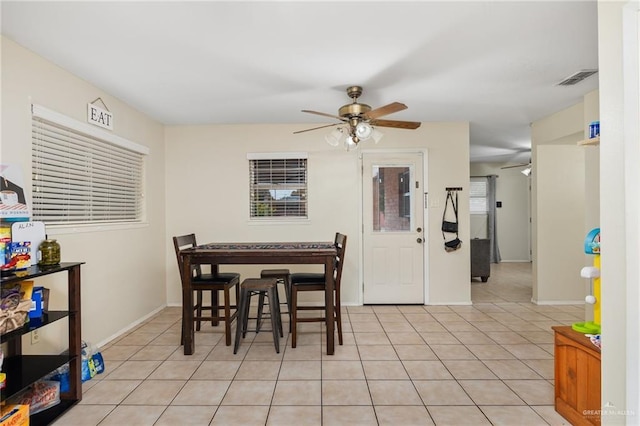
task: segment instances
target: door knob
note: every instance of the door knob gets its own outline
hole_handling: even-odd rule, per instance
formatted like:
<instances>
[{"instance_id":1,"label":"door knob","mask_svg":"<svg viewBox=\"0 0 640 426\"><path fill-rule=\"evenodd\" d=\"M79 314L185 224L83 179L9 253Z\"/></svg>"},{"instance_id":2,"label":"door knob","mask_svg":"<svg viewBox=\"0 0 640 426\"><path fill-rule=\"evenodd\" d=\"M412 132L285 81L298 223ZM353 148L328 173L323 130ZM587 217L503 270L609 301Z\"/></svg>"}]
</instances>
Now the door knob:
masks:
<instances>
[{"instance_id":1,"label":"door knob","mask_svg":"<svg viewBox=\"0 0 640 426\"><path fill-rule=\"evenodd\" d=\"M418 227L416 231L418 232L422 232L422 228Z\"/></svg>"},{"instance_id":2,"label":"door knob","mask_svg":"<svg viewBox=\"0 0 640 426\"><path fill-rule=\"evenodd\" d=\"M417 238L417 243L422 243L423 242L422 238Z\"/></svg>"}]
</instances>

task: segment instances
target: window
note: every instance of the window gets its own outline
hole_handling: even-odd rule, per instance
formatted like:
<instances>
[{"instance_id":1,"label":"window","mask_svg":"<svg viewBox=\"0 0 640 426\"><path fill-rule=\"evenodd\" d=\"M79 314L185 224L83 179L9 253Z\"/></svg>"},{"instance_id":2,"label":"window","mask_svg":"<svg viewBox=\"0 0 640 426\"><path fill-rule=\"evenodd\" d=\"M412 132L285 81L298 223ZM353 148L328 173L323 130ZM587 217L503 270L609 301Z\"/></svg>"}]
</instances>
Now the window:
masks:
<instances>
[{"instance_id":1,"label":"window","mask_svg":"<svg viewBox=\"0 0 640 426\"><path fill-rule=\"evenodd\" d=\"M307 218L307 153L283 153L279 154L248 154L250 170L250 219L276 218Z\"/></svg>"},{"instance_id":2,"label":"window","mask_svg":"<svg viewBox=\"0 0 640 426\"><path fill-rule=\"evenodd\" d=\"M48 225L126 223L138 223L143 221L143 183L144 157L149 152L147 148L86 124L33 104L32 109L32 173L33 219L43 221Z\"/></svg>"},{"instance_id":3,"label":"window","mask_svg":"<svg viewBox=\"0 0 640 426\"><path fill-rule=\"evenodd\" d=\"M477 180L471 180L470 185L470 214L486 214L488 211L488 195L487 180L484 178Z\"/></svg>"}]
</instances>

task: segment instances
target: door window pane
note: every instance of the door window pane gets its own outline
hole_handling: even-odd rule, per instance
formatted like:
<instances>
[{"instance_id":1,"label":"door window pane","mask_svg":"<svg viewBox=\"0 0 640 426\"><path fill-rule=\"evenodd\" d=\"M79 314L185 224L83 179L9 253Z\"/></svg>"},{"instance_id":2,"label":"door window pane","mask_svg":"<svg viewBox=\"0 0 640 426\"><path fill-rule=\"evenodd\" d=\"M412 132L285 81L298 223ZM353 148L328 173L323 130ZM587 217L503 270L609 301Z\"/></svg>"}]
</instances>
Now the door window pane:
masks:
<instances>
[{"instance_id":1,"label":"door window pane","mask_svg":"<svg viewBox=\"0 0 640 426\"><path fill-rule=\"evenodd\" d=\"M411 224L412 205L411 196L412 195L410 177L411 175L409 167L395 167L373 166L372 175L373 183L372 187L374 192L373 197L373 230L378 232L401 231L409 231Z\"/></svg>"}]
</instances>

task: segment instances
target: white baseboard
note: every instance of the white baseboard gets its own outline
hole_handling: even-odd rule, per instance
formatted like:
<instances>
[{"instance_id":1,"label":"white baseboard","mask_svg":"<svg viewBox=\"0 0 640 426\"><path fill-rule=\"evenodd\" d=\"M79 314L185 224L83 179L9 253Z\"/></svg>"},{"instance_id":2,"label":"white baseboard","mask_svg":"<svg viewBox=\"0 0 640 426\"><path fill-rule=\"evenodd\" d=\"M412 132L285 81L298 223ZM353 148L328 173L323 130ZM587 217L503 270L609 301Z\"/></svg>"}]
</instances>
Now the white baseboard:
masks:
<instances>
[{"instance_id":1,"label":"white baseboard","mask_svg":"<svg viewBox=\"0 0 640 426\"><path fill-rule=\"evenodd\" d=\"M573 301L571 300L547 300L537 301L532 298L531 301L533 304L540 305L584 305L585 303L584 299L580 300Z\"/></svg>"},{"instance_id":2,"label":"white baseboard","mask_svg":"<svg viewBox=\"0 0 640 426\"><path fill-rule=\"evenodd\" d=\"M107 344L113 340L121 336L156 314L166 307L168 305L164 305L157 308L148 314L141 318L135 321L119 331L107 338L97 344L99 348Z\"/></svg>"}]
</instances>

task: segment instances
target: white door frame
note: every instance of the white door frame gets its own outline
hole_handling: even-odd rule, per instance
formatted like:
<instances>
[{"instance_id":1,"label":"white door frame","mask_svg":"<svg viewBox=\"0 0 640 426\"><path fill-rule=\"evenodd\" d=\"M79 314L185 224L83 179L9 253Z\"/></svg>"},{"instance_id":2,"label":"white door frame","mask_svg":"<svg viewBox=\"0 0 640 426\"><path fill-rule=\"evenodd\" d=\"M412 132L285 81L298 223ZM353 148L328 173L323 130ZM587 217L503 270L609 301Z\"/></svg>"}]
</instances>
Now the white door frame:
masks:
<instances>
[{"instance_id":1,"label":"white door frame","mask_svg":"<svg viewBox=\"0 0 640 426\"><path fill-rule=\"evenodd\" d=\"M358 291L358 305L363 306L364 274L364 225L363 216L364 212L363 197L364 186L363 175L363 154L379 154L392 156L396 154L421 153L423 160L423 174L422 178L423 186L423 195L422 199L423 207L423 231L424 235L423 266L424 305L429 304L429 250L430 236L429 229L428 188L428 149L423 149L402 148L400 149L364 149L359 151L358 158L360 196L359 211L359 227L360 231L358 236L360 249L358 256L358 262L359 266L358 277L359 286Z\"/></svg>"}]
</instances>

